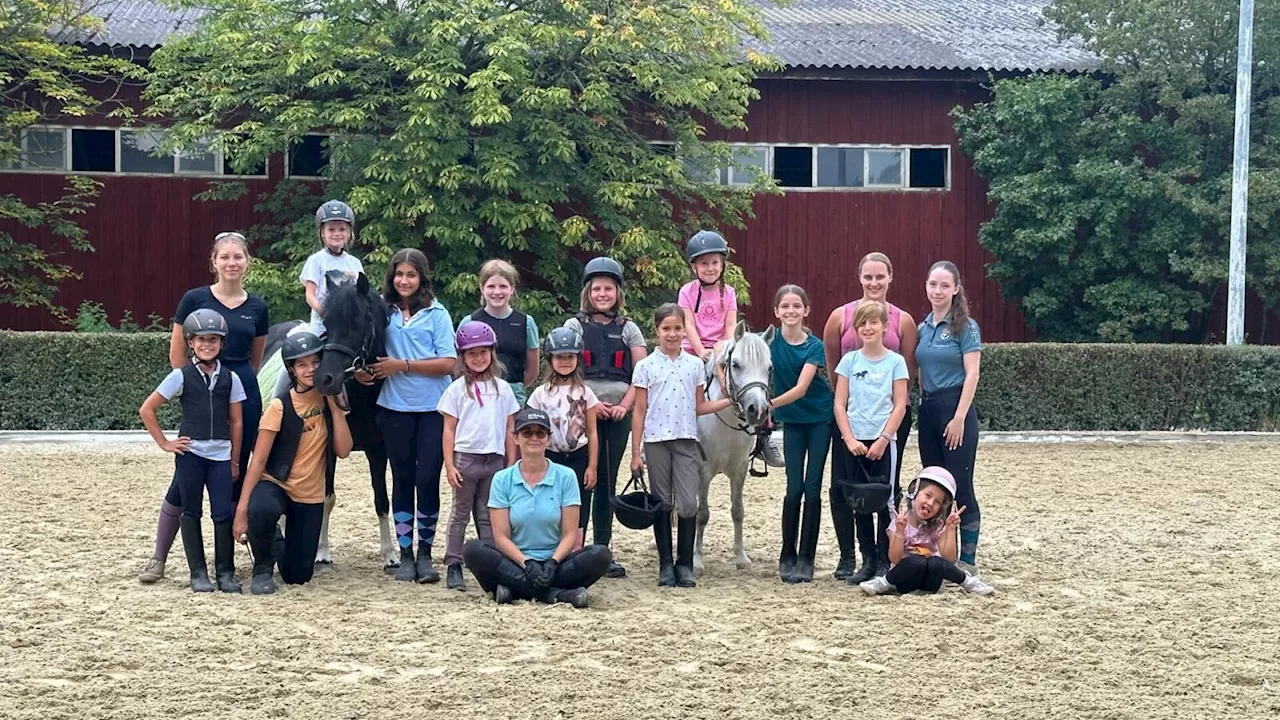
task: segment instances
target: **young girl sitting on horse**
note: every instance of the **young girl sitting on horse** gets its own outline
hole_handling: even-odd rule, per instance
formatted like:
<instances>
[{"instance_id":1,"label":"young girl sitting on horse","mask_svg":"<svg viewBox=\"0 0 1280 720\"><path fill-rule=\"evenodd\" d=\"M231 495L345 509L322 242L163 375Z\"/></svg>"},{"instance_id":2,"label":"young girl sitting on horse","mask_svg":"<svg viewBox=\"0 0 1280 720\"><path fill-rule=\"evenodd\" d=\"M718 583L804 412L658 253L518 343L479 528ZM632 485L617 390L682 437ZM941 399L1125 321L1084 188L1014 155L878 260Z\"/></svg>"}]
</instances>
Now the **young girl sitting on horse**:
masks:
<instances>
[{"instance_id":1,"label":"young girl sitting on horse","mask_svg":"<svg viewBox=\"0 0 1280 720\"><path fill-rule=\"evenodd\" d=\"M837 380L834 405L836 421L844 447L834 461L844 463L844 473L832 473L844 483L844 496L856 512L855 529L863 560L862 568L845 581L854 585L888 571L879 560L888 554L888 521L896 463L896 432L906 413L908 370L904 357L884 347L883 341L888 314L886 306L878 301L867 301L859 304L854 316L854 327L862 342L860 349L847 353L836 368ZM876 518L881 519L878 533L874 523Z\"/></svg>"},{"instance_id":2,"label":"young girl sitting on horse","mask_svg":"<svg viewBox=\"0 0 1280 720\"><path fill-rule=\"evenodd\" d=\"M811 582L821 517L821 487L832 431L833 395L826 376L823 342L808 331L804 323L810 312L810 304L806 292L797 285L783 285L775 295L774 312L781 325L781 331L773 334L770 344L775 390L779 393L771 402L774 418L783 423L783 437L787 484L782 513L782 548L779 561L779 575L784 583ZM803 498L803 526L801 507Z\"/></svg>"},{"instance_id":3,"label":"young girl sitting on horse","mask_svg":"<svg viewBox=\"0 0 1280 720\"><path fill-rule=\"evenodd\" d=\"M492 328L498 339L497 354L504 369L504 378L511 386L521 407L526 403L526 387L537 379L540 362L540 344L538 328L533 317L514 309L511 305L516 293L519 277L517 269L506 260L492 259L481 265L479 279L482 307L469 316L468 320L481 322Z\"/></svg>"},{"instance_id":4,"label":"young girl sitting on horse","mask_svg":"<svg viewBox=\"0 0 1280 720\"><path fill-rule=\"evenodd\" d=\"M273 567L278 564L282 578L287 584L305 584L312 578L324 515L325 496L332 494L336 459L348 457L353 444L343 405L337 396L324 397L313 385L323 347L317 335L303 331L287 337L281 351L291 388L269 401L260 423L258 440L235 515L235 536L248 541L255 559L250 591L255 594L274 593ZM276 529L281 517L286 518L283 543L276 540Z\"/></svg>"},{"instance_id":5,"label":"young girl sitting on horse","mask_svg":"<svg viewBox=\"0 0 1280 720\"><path fill-rule=\"evenodd\" d=\"M448 481L453 489L453 507L448 526L445 559L447 588L464 590L462 549L469 517L474 516L477 534L482 541L492 541L492 534L488 506L491 483L495 474L515 461L516 453L513 430L513 416L520 409L511 386L502 378L503 366L497 356L499 341L489 325L476 321L464 321L456 333L455 344L462 358L464 373L445 390L438 407L444 420L443 433L444 465Z\"/></svg>"},{"instance_id":6,"label":"young girl sitting on horse","mask_svg":"<svg viewBox=\"0 0 1280 720\"><path fill-rule=\"evenodd\" d=\"M889 559L892 564L886 575L873 577L859 585L869 595L883 594L895 589L904 594L918 590L928 593L938 592L944 579L957 584L967 592L979 595L990 595L995 589L976 576L968 575L955 564L957 557L957 533L964 507L955 507L956 480L949 471L939 465L922 468L906 490L906 510L896 514L890 536Z\"/></svg>"},{"instance_id":7,"label":"young girl sitting on horse","mask_svg":"<svg viewBox=\"0 0 1280 720\"><path fill-rule=\"evenodd\" d=\"M322 317L322 309L328 286L326 279L332 272L353 280L363 271L363 265L359 259L347 252L347 248L354 239L355 219L352 209L343 201L329 200L318 208L315 215L315 221L323 247L307 258L300 274L300 280L305 288L307 306L311 307L310 330L318 336L323 337L325 333Z\"/></svg>"},{"instance_id":8,"label":"young girl sitting on horse","mask_svg":"<svg viewBox=\"0 0 1280 720\"><path fill-rule=\"evenodd\" d=\"M579 537L576 547L583 546L593 491L597 480L597 408L599 402L592 390L586 385L580 360L584 347L582 335L566 327L558 327L549 333L545 342L549 363L541 384L530 396L528 406L546 412L550 420L552 432L548 457L552 462L569 467L577 477L582 510L579 514Z\"/></svg>"},{"instance_id":9,"label":"young girl sitting on horse","mask_svg":"<svg viewBox=\"0 0 1280 720\"><path fill-rule=\"evenodd\" d=\"M234 575L234 544L231 524L233 513L232 482L238 479L239 471L231 459L239 458L242 435L242 405L247 395L239 377L220 363L219 358L228 329L226 319L213 309L199 309L187 316L183 323L183 331L193 359L181 368L172 370L140 407L139 414L144 426L162 449L175 455L175 473L181 499L180 531L190 571L192 592L211 592L215 589L208 577L201 525L204 489L208 489L211 515L215 533L215 566L218 588L224 592L240 593L241 589ZM173 397L180 397L182 419L177 439L167 441L160 427L156 410Z\"/></svg>"},{"instance_id":10,"label":"young girl sitting on horse","mask_svg":"<svg viewBox=\"0 0 1280 720\"><path fill-rule=\"evenodd\" d=\"M656 309L654 321L659 341L658 351L638 363L634 370L635 410L633 415L631 468L634 473L648 465L651 490L667 509L658 513L654 523L654 532L660 566L658 586L694 587L693 559L702 457L698 441L696 416L715 413L732 405L730 397L712 401L705 400L705 365L681 349L685 334L685 313L678 305L667 303ZM671 507L678 516L677 556L673 567Z\"/></svg>"},{"instance_id":11,"label":"young girl sitting on horse","mask_svg":"<svg viewBox=\"0 0 1280 720\"><path fill-rule=\"evenodd\" d=\"M681 348L705 361L722 341L734 334L738 311L735 289L723 281L729 250L727 243L722 235L714 231L702 230L690 237L686 247L686 257L695 278L683 286L678 294L678 304L682 309L687 334ZM784 467L783 460L770 441L772 423L767 421L761 431L756 451L763 454L766 464L775 467ZM723 388L724 381L723 370L717 367L716 376Z\"/></svg>"}]
</instances>

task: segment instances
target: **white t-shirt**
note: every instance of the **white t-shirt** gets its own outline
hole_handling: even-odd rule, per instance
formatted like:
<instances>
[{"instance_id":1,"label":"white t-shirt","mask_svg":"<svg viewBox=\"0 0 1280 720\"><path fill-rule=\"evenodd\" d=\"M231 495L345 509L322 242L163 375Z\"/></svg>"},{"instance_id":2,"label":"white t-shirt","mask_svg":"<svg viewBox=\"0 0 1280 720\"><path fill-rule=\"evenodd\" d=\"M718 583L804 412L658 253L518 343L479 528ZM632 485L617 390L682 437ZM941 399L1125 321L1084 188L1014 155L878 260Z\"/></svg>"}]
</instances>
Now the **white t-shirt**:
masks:
<instances>
[{"instance_id":1,"label":"white t-shirt","mask_svg":"<svg viewBox=\"0 0 1280 720\"><path fill-rule=\"evenodd\" d=\"M231 440L191 440L190 451L201 458L217 462L230 460L232 445ZM162 381L155 390L168 401L181 396L184 385L183 369L173 369ZM247 397L241 380L235 372L227 371L231 373L231 391L229 401L233 403L243 403ZM217 360L213 373L208 376L210 384L214 384L225 369Z\"/></svg>"},{"instance_id":2,"label":"white t-shirt","mask_svg":"<svg viewBox=\"0 0 1280 720\"><path fill-rule=\"evenodd\" d=\"M322 305L327 292L326 274L335 273L334 280L340 284L345 281L354 281L363 270L362 262L354 256L344 251L341 256L334 256L324 248L312 254L306 261L300 275L300 281L305 285L308 280L316 284L316 296ZM323 334L324 327L319 314L312 310L310 323L317 335Z\"/></svg>"},{"instance_id":3,"label":"white t-shirt","mask_svg":"<svg viewBox=\"0 0 1280 720\"><path fill-rule=\"evenodd\" d=\"M437 406L438 412L457 418L458 422L455 433L454 451L475 454L505 454L505 445L507 430L507 418L519 411L519 405L510 384L500 378L487 382L475 383L468 390L465 378L458 378L452 382L442 395ZM478 389L480 398L475 395Z\"/></svg>"},{"instance_id":4,"label":"white t-shirt","mask_svg":"<svg viewBox=\"0 0 1280 720\"><path fill-rule=\"evenodd\" d=\"M706 385L704 362L683 351L674 359L659 349L636 365L633 371L633 386L647 390L647 413L644 420L643 442L659 442L678 439L697 439L696 391Z\"/></svg>"},{"instance_id":5,"label":"white t-shirt","mask_svg":"<svg viewBox=\"0 0 1280 720\"><path fill-rule=\"evenodd\" d=\"M587 435L586 412L600 403L592 389L584 385L575 388L570 385L552 386L545 384L535 389L528 401L528 406L546 412L551 424L550 449L555 452L564 453L573 452L588 445L589 440Z\"/></svg>"}]
</instances>

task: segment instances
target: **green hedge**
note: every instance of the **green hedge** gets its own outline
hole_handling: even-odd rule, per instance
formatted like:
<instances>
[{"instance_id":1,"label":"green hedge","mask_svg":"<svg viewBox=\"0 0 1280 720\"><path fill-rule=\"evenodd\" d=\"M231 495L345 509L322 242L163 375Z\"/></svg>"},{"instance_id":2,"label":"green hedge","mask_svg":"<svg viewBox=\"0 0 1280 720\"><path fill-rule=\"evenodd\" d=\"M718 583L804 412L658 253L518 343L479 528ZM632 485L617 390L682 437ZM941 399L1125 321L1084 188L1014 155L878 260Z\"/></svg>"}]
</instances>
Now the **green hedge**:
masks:
<instances>
[{"instance_id":1,"label":"green hedge","mask_svg":"<svg viewBox=\"0 0 1280 720\"><path fill-rule=\"evenodd\" d=\"M1170 429L1275 430L1280 424L1280 348L1171 345L1056 344L990 344L984 352L977 404L985 430L1166 430ZM166 374L168 333L20 333L0 331L0 430L91 430L140 428L137 407ZM167 427L173 427L175 407L167 406L161 415Z\"/></svg>"}]
</instances>

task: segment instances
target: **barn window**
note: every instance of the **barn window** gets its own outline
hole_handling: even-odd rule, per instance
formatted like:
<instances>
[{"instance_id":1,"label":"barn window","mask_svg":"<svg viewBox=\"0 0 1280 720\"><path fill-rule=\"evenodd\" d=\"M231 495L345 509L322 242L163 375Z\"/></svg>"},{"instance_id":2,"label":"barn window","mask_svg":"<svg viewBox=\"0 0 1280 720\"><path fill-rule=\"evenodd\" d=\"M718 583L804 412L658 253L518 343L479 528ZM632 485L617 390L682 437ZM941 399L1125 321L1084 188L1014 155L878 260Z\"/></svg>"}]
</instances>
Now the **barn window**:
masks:
<instances>
[{"instance_id":1,"label":"barn window","mask_svg":"<svg viewBox=\"0 0 1280 720\"><path fill-rule=\"evenodd\" d=\"M761 145L745 146L734 146L730 167L721 169L721 184L742 185L749 185L755 183L760 177L768 175L768 147Z\"/></svg>"},{"instance_id":2,"label":"barn window","mask_svg":"<svg viewBox=\"0 0 1280 720\"><path fill-rule=\"evenodd\" d=\"M178 153L178 172L196 174L217 174L217 159L216 154L209 146L208 140L198 142L192 150L185 153Z\"/></svg>"},{"instance_id":3,"label":"barn window","mask_svg":"<svg viewBox=\"0 0 1280 720\"><path fill-rule=\"evenodd\" d=\"M773 149L773 176L780 187L813 187L813 147L778 146Z\"/></svg>"},{"instance_id":4,"label":"barn window","mask_svg":"<svg viewBox=\"0 0 1280 720\"><path fill-rule=\"evenodd\" d=\"M72 171L91 172L116 172L116 134L114 130L85 129L76 128L71 130L72 138Z\"/></svg>"},{"instance_id":5,"label":"barn window","mask_svg":"<svg viewBox=\"0 0 1280 720\"><path fill-rule=\"evenodd\" d=\"M172 174L175 169L174 155L170 152L158 156L152 153L160 146L164 139L164 133L157 131L144 131L122 130L120 134L120 172L131 173Z\"/></svg>"},{"instance_id":6,"label":"barn window","mask_svg":"<svg viewBox=\"0 0 1280 720\"><path fill-rule=\"evenodd\" d=\"M903 151L898 149L887 150L883 149L867 150L867 185L881 187L898 187L902 185L903 165Z\"/></svg>"},{"instance_id":7,"label":"barn window","mask_svg":"<svg viewBox=\"0 0 1280 720\"><path fill-rule=\"evenodd\" d=\"M910 188L946 188L948 175L948 148L911 148L909 156L909 168Z\"/></svg>"},{"instance_id":8,"label":"barn window","mask_svg":"<svg viewBox=\"0 0 1280 720\"><path fill-rule=\"evenodd\" d=\"M312 177L319 177L323 175L328 166L330 155L328 145L329 137L322 135L306 135L289 148L288 172L289 176Z\"/></svg>"},{"instance_id":9,"label":"barn window","mask_svg":"<svg viewBox=\"0 0 1280 720\"><path fill-rule=\"evenodd\" d=\"M816 149L817 159L817 187L862 187L864 183L864 166L865 154L862 148L820 147Z\"/></svg>"},{"instance_id":10,"label":"barn window","mask_svg":"<svg viewBox=\"0 0 1280 720\"><path fill-rule=\"evenodd\" d=\"M30 128L22 131L18 144L19 157L15 158L6 169L17 170L25 169L46 170L65 170L67 166L66 128Z\"/></svg>"}]
</instances>

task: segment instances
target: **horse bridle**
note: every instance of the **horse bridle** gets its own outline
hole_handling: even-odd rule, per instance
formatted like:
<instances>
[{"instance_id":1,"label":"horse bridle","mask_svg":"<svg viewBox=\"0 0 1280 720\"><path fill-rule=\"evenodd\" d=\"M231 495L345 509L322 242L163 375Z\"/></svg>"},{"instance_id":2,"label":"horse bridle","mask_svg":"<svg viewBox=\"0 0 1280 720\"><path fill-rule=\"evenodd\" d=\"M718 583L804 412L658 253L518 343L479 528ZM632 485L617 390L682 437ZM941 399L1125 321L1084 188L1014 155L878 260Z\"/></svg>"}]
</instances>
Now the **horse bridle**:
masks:
<instances>
[{"instance_id":1,"label":"horse bridle","mask_svg":"<svg viewBox=\"0 0 1280 720\"><path fill-rule=\"evenodd\" d=\"M373 346L376 336L376 317L371 309L367 317L367 330L358 351L336 342L326 341L324 348L325 352L334 351L353 358L351 365L343 371L344 381L349 380L356 372L363 371L369 372L368 357L374 350Z\"/></svg>"},{"instance_id":2,"label":"horse bridle","mask_svg":"<svg viewBox=\"0 0 1280 720\"><path fill-rule=\"evenodd\" d=\"M753 426L746 422L746 414L742 402L742 397L751 390L758 388L763 389L767 397L770 383L762 381L754 381L741 386L735 386L732 371L733 353L736 348L736 342L730 344L724 358L726 393L733 404L734 412L740 426L735 427L726 422L717 413L716 417L724 425L732 430L752 435L758 434L759 426ZM714 380L714 368L711 376Z\"/></svg>"}]
</instances>

